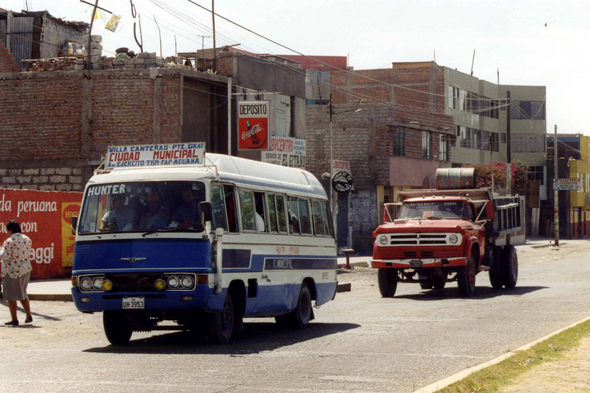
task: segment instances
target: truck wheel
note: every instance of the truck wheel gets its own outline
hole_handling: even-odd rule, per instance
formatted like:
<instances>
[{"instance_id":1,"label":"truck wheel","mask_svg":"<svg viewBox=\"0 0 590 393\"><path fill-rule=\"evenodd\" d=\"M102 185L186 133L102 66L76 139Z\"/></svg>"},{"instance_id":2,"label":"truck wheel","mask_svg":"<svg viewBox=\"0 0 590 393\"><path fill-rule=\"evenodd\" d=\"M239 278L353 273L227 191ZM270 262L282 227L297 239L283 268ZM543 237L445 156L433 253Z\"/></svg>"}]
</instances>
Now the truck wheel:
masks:
<instances>
[{"instance_id":1,"label":"truck wheel","mask_svg":"<svg viewBox=\"0 0 590 393\"><path fill-rule=\"evenodd\" d=\"M516 285L518 277L518 260L516 251L514 246L506 246L503 251L502 260L502 281L506 288L514 288Z\"/></svg>"},{"instance_id":2,"label":"truck wheel","mask_svg":"<svg viewBox=\"0 0 590 393\"><path fill-rule=\"evenodd\" d=\"M419 276L419 282L421 289L432 289L433 285L433 281L430 276L420 275Z\"/></svg>"},{"instance_id":3,"label":"truck wheel","mask_svg":"<svg viewBox=\"0 0 590 393\"><path fill-rule=\"evenodd\" d=\"M458 273L457 278L458 283L459 291L462 296L470 297L474 295L475 289L475 258L473 254L472 254L466 266L462 268Z\"/></svg>"},{"instance_id":4,"label":"truck wheel","mask_svg":"<svg viewBox=\"0 0 590 393\"><path fill-rule=\"evenodd\" d=\"M103 325L106 337L111 344L116 345L123 345L128 343L132 335L133 330L131 322L126 317L122 311L103 311Z\"/></svg>"},{"instance_id":5,"label":"truck wheel","mask_svg":"<svg viewBox=\"0 0 590 393\"><path fill-rule=\"evenodd\" d=\"M434 288L438 290L442 289L446 286L447 274L445 273L442 274L438 274L433 276L432 283Z\"/></svg>"},{"instance_id":6,"label":"truck wheel","mask_svg":"<svg viewBox=\"0 0 590 393\"><path fill-rule=\"evenodd\" d=\"M287 326L291 328L298 329L302 329L306 327L312 319L313 312L311 302L311 294L308 287L306 283L302 283L296 307L293 311L286 315ZM278 321L281 326L280 317Z\"/></svg>"},{"instance_id":7,"label":"truck wheel","mask_svg":"<svg viewBox=\"0 0 590 393\"><path fill-rule=\"evenodd\" d=\"M493 259L492 263L490 267L489 274L490 283L494 289L501 289L504 285L502 277L502 257L503 251L501 247L494 247L493 252Z\"/></svg>"},{"instance_id":8,"label":"truck wheel","mask_svg":"<svg viewBox=\"0 0 590 393\"><path fill-rule=\"evenodd\" d=\"M394 296L396 291L397 285L397 270L393 269L388 269L378 268L378 277L379 289L382 296L388 298Z\"/></svg>"},{"instance_id":9,"label":"truck wheel","mask_svg":"<svg viewBox=\"0 0 590 393\"><path fill-rule=\"evenodd\" d=\"M233 303L231 295L228 291L222 310L210 315L208 320L210 337L215 343L222 344L226 344L230 342L233 333L235 318Z\"/></svg>"}]
</instances>

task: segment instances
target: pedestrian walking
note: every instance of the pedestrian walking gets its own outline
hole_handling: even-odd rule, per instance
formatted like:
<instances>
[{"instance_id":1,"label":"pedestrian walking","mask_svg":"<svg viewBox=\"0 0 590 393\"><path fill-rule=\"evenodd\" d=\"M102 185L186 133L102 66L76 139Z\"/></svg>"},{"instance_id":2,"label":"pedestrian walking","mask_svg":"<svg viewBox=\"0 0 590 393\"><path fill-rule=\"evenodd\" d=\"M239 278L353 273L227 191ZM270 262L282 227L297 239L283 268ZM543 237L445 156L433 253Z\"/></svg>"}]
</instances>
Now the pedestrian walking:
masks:
<instances>
[{"instance_id":1,"label":"pedestrian walking","mask_svg":"<svg viewBox=\"0 0 590 393\"><path fill-rule=\"evenodd\" d=\"M1 273L3 285L3 297L8 303L11 319L4 325L14 326L18 326L19 322L17 316L17 301L20 301L22 306L26 313L25 323L30 323L33 321L28 296L26 292L32 268L30 258L32 242L30 238L23 234L19 223L13 219L7 222L5 227L9 235L9 237L0 248Z\"/></svg>"}]
</instances>

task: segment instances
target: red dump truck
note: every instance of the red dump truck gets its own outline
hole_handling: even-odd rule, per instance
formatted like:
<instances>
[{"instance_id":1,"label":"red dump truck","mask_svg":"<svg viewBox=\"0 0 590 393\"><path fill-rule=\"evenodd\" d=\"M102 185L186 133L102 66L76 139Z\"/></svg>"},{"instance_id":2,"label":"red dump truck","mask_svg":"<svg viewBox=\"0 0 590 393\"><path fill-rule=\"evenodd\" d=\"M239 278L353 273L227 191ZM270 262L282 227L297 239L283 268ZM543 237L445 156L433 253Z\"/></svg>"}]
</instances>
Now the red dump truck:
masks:
<instances>
[{"instance_id":1,"label":"red dump truck","mask_svg":"<svg viewBox=\"0 0 590 393\"><path fill-rule=\"evenodd\" d=\"M443 289L447 282L457 281L460 294L471 297L475 291L476 275L482 271L488 271L492 287L496 289L515 287L518 276L518 257L514 246L525 242L525 211L524 196L499 196L487 188L475 189L474 168L437 169L435 190L408 190L399 192L400 203L385 204L384 223L374 231L375 240L371 267L378 269L379 289L383 297L394 297L398 282L419 283L422 289Z\"/></svg>"}]
</instances>

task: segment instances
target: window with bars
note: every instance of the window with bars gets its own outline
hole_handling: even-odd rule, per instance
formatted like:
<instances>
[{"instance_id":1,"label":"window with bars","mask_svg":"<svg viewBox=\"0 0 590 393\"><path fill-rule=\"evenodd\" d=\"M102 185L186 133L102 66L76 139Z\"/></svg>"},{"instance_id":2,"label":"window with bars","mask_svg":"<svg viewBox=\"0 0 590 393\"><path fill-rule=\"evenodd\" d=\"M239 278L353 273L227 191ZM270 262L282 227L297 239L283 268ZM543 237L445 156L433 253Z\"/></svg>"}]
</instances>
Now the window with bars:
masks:
<instances>
[{"instance_id":1,"label":"window with bars","mask_svg":"<svg viewBox=\"0 0 590 393\"><path fill-rule=\"evenodd\" d=\"M447 161L449 160L448 151L448 136L440 133L439 138L439 160L442 161Z\"/></svg>"},{"instance_id":2,"label":"window with bars","mask_svg":"<svg viewBox=\"0 0 590 393\"><path fill-rule=\"evenodd\" d=\"M393 155L396 156L405 156L405 143L404 136L405 132L403 127L398 127L393 130Z\"/></svg>"},{"instance_id":3,"label":"window with bars","mask_svg":"<svg viewBox=\"0 0 590 393\"><path fill-rule=\"evenodd\" d=\"M430 159L431 157L431 149L430 132L426 131L422 131L422 158L425 159Z\"/></svg>"}]
</instances>

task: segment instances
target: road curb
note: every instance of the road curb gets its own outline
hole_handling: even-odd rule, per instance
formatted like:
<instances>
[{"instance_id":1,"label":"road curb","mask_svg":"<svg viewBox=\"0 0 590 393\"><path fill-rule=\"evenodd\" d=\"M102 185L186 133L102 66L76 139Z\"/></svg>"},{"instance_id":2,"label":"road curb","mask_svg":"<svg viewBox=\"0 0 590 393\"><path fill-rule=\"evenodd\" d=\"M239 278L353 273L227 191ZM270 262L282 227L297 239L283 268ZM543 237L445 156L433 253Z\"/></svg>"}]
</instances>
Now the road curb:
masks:
<instances>
[{"instance_id":1,"label":"road curb","mask_svg":"<svg viewBox=\"0 0 590 393\"><path fill-rule=\"evenodd\" d=\"M473 373L494 365L499 363L515 355L519 351L529 350L531 347L552 337L564 331L572 328L580 324L590 320L590 316L579 321L551 333L539 339L520 347L513 351L509 352L487 362L475 366L455 374L432 384L426 386L413 392L414 393L433 393L446 387L467 377Z\"/></svg>"},{"instance_id":2,"label":"road curb","mask_svg":"<svg viewBox=\"0 0 590 393\"><path fill-rule=\"evenodd\" d=\"M28 294L28 296L29 300L40 301L67 301L72 302L73 300L72 295L70 294Z\"/></svg>"}]
</instances>

